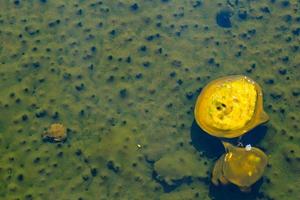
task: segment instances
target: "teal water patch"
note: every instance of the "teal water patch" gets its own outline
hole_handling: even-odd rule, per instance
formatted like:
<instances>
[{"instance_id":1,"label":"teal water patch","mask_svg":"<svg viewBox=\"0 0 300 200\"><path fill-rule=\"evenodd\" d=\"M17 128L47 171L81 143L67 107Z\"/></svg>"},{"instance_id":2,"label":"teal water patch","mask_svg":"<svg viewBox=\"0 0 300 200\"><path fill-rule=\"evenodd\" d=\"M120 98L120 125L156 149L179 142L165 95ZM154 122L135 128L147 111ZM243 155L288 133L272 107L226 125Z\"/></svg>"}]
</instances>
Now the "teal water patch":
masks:
<instances>
[{"instance_id":1,"label":"teal water patch","mask_svg":"<svg viewBox=\"0 0 300 200\"><path fill-rule=\"evenodd\" d=\"M0 153L0 199L189 199L271 199L294 200L299 196L299 142L299 62L300 58L299 41L300 18L298 1L220 1L167 0L113 1L73 0L69 1L49 0L11 0L0 2ZM223 151L219 143L208 136L194 124L193 109L197 95L208 82L218 77L232 74L245 74L259 83L263 88L265 109L271 118L268 123L252 132L244 139L265 150L269 157L269 163L263 178L254 187L252 193L244 194L234 187L213 187L210 180L213 163ZM56 122L64 124L68 130L68 137L65 143L48 143L43 141L41 135L51 124Z\"/></svg>"}]
</instances>

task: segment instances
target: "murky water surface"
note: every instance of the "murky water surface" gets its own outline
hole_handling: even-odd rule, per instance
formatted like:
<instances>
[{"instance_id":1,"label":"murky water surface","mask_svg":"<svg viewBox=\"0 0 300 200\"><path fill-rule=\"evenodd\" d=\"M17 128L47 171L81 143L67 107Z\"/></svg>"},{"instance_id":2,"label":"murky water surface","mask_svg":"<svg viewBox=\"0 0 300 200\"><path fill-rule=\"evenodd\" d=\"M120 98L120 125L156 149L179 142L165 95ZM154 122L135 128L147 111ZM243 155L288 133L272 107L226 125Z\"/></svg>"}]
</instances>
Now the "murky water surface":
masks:
<instances>
[{"instance_id":1,"label":"murky water surface","mask_svg":"<svg viewBox=\"0 0 300 200\"><path fill-rule=\"evenodd\" d=\"M238 200L242 199L279 200L298 200L300 195L300 138L299 134L300 78L300 2L296 0L267 0L263 1L247 0L108 0L0 0L0 199L10 200L25 199L53 199L150 200L184 200L197 199ZM265 110L271 117L269 122L255 129L243 138L243 142L262 148L269 157L269 163L263 177L252 189L250 193L242 193L234 186L214 187L210 180L213 164L224 151L219 141L203 132L194 121L193 110L197 95L207 83L219 77L233 74L244 74L258 82L263 88ZM53 123L61 123L66 127L68 136L65 142L52 143L42 140L42 134Z\"/></svg>"}]
</instances>

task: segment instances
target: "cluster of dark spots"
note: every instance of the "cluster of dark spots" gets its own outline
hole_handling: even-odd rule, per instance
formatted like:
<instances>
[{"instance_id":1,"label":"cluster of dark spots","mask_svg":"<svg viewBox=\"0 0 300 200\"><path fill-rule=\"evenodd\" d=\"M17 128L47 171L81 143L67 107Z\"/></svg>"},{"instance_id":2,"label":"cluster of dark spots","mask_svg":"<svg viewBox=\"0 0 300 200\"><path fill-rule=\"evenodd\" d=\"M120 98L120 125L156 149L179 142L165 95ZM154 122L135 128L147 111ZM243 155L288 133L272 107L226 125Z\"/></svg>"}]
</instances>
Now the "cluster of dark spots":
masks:
<instances>
[{"instance_id":1,"label":"cluster of dark spots","mask_svg":"<svg viewBox=\"0 0 300 200\"><path fill-rule=\"evenodd\" d=\"M80 84L75 86L75 89L80 92L81 91L85 89L85 87L84 83L82 83Z\"/></svg>"},{"instance_id":2,"label":"cluster of dark spots","mask_svg":"<svg viewBox=\"0 0 300 200\"><path fill-rule=\"evenodd\" d=\"M120 170L121 169L117 166L116 165L113 161L108 161L106 165L108 169L113 171L114 173L118 173Z\"/></svg>"},{"instance_id":3,"label":"cluster of dark spots","mask_svg":"<svg viewBox=\"0 0 300 200\"><path fill-rule=\"evenodd\" d=\"M177 82L178 85L182 85L183 81L180 79L178 79Z\"/></svg>"},{"instance_id":4,"label":"cluster of dark spots","mask_svg":"<svg viewBox=\"0 0 300 200\"><path fill-rule=\"evenodd\" d=\"M149 42L155 40L153 39L157 39L160 38L160 34L158 33L156 34L147 36L146 38L147 42L148 40Z\"/></svg>"},{"instance_id":5,"label":"cluster of dark spots","mask_svg":"<svg viewBox=\"0 0 300 200\"><path fill-rule=\"evenodd\" d=\"M107 120L109 125L114 126L116 126L117 122L117 120L116 119L112 117L113 118L110 118Z\"/></svg>"},{"instance_id":6,"label":"cluster of dark spots","mask_svg":"<svg viewBox=\"0 0 300 200\"><path fill-rule=\"evenodd\" d=\"M38 112L34 115L38 118L42 118L46 116L47 116L47 111L46 110L42 110Z\"/></svg>"},{"instance_id":7,"label":"cluster of dark spots","mask_svg":"<svg viewBox=\"0 0 300 200\"><path fill-rule=\"evenodd\" d=\"M270 13L271 12L269 8L267 7L264 7L260 8L261 11L265 13Z\"/></svg>"},{"instance_id":8,"label":"cluster of dark spots","mask_svg":"<svg viewBox=\"0 0 300 200\"><path fill-rule=\"evenodd\" d=\"M49 22L48 25L49 28L52 28L60 24L61 21L58 19L57 20Z\"/></svg>"},{"instance_id":9,"label":"cluster of dark spots","mask_svg":"<svg viewBox=\"0 0 300 200\"><path fill-rule=\"evenodd\" d=\"M200 0L196 1L195 1L192 6L194 7L192 8L198 8L202 6L202 1L198 1Z\"/></svg>"},{"instance_id":10,"label":"cluster of dark spots","mask_svg":"<svg viewBox=\"0 0 300 200\"><path fill-rule=\"evenodd\" d=\"M186 97L188 100L192 100L194 96L193 92L188 92L186 93Z\"/></svg>"},{"instance_id":11,"label":"cluster of dark spots","mask_svg":"<svg viewBox=\"0 0 300 200\"><path fill-rule=\"evenodd\" d=\"M173 60L171 63L172 66L175 67L181 67L182 66L182 62L179 60Z\"/></svg>"},{"instance_id":12,"label":"cluster of dark spots","mask_svg":"<svg viewBox=\"0 0 300 200\"><path fill-rule=\"evenodd\" d=\"M91 167L90 172L92 176L93 177L97 176L98 172L99 171L95 168L92 168Z\"/></svg>"},{"instance_id":13,"label":"cluster of dark spots","mask_svg":"<svg viewBox=\"0 0 300 200\"><path fill-rule=\"evenodd\" d=\"M271 96L273 100L277 100L281 99L283 95L277 92L271 92L270 95Z\"/></svg>"},{"instance_id":14,"label":"cluster of dark spots","mask_svg":"<svg viewBox=\"0 0 300 200\"><path fill-rule=\"evenodd\" d=\"M26 28L24 28L27 33L31 36L35 36L36 35L41 32L40 31L39 29L35 29L31 27L27 26L24 27Z\"/></svg>"},{"instance_id":15,"label":"cluster of dark spots","mask_svg":"<svg viewBox=\"0 0 300 200\"><path fill-rule=\"evenodd\" d=\"M263 81L267 84L271 84L270 85L274 84L274 79L266 79Z\"/></svg>"},{"instance_id":16,"label":"cluster of dark spots","mask_svg":"<svg viewBox=\"0 0 300 200\"><path fill-rule=\"evenodd\" d=\"M41 66L39 62L34 62L31 64L33 68L37 69L38 68Z\"/></svg>"},{"instance_id":17,"label":"cluster of dark spots","mask_svg":"<svg viewBox=\"0 0 300 200\"><path fill-rule=\"evenodd\" d=\"M148 68L151 64L149 61L146 61L142 63L143 67L144 67Z\"/></svg>"},{"instance_id":18,"label":"cluster of dark spots","mask_svg":"<svg viewBox=\"0 0 300 200\"><path fill-rule=\"evenodd\" d=\"M135 77L137 78L135 79L141 79L143 77L142 73L137 73Z\"/></svg>"},{"instance_id":19,"label":"cluster of dark spots","mask_svg":"<svg viewBox=\"0 0 300 200\"><path fill-rule=\"evenodd\" d=\"M83 181L87 181L91 178L87 175L83 175L82 177Z\"/></svg>"},{"instance_id":20,"label":"cluster of dark spots","mask_svg":"<svg viewBox=\"0 0 300 200\"><path fill-rule=\"evenodd\" d=\"M230 18L231 18L232 14L232 12L228 10L223 10L219 11L216 15L216 21L219 26L223 28L231 28L232 26Z\"/></svg>"},{"instance_id":21,"label":"cluster of dark spots","mask_svg":"<svg viewBox=\"0 0 300 200\"><path fill-rule=\"evenodd\" d=\"M70 73L64 73L63 75L63 79L66 80L70 80L72 76Z\"/></svg>"},{"instance_id":22,"label":"cluster of dark spots","mask_svg":"<svg viewBox=\"0 0 300 200\"><path fill-rule=\"evenodd\" d=\"M140 47L139 50L141 52L146 52L147 51L147 47L144 45Z\"/></svg>"},{"instance_id":23,"label":"cluster of dark spots","mask_svg":"<svg viewBox=\"0 0 300 200\"><path fill-rule=\"evenodd\" d=\"M285 69L279 69L278 72L280 75L286 75L287 74L287 70Z\"/></svg>"}]
</instances>

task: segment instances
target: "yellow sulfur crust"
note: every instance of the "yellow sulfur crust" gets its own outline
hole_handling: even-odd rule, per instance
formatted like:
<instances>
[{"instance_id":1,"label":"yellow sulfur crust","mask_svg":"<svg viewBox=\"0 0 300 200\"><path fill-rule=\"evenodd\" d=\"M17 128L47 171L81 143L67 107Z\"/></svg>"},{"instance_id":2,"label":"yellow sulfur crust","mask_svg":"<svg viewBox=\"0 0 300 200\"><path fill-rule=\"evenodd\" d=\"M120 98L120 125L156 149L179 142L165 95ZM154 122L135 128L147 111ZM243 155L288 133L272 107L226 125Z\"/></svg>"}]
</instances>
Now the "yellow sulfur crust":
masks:
<instances>
[{"instance_id":1,"label":"yellow sulfur crust","mask_svg":"<svg viewBox=\"0 0 300 200\"><path fill-rule=\"evenodd\" d=\"M268 115L264 112L262 102L262 91L259 85L251 79L245 76L237 75L233 76L222 77L211 82L203 89L197 99L194 112L196 121L201 128L208 133L214 136L227 138L231 138L240 136L247 132L258 125L265 122L269 119Z\"/></svg>"},{"instance_id":2,"label":"yellow sulfur crust","mask_svg":"<svg viewBox=\"0 0 300 200\"><path fill-rule=\"evenodd\" d=\"M203 106L208 114L206 118L204 118L204 122L215 128L225 130L236 130L244 127L247 122L251 120L255 110L256 99L257 95L254 85L245 79L241 79L230 82L227 82L218 86L214 88L214 93L210 93L210 95L207 95L207 101L205 101Z\"/></svg>"}]
</instances>

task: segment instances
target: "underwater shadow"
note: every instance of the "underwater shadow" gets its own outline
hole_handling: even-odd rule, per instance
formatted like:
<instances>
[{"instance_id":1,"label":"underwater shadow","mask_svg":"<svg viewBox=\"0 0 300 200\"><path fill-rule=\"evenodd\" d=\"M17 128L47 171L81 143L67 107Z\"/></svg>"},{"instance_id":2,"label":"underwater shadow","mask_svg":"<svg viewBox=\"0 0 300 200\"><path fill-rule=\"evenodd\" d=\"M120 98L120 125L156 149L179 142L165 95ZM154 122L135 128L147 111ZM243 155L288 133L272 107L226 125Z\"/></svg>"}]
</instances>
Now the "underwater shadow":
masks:
<instances>
[{"instance_id":1,"label":"underwater shadow","mask_svg":"<svg viewBox=\"0 0 300 200\"><path fill-rule=\"evenodd\" d=\"M239 188L238 187L231 184L224 186L215 186L212 184L210 185L209 192L209 196L210 196L215 200L252 200L263 197L263 193L259 192L259 190L263 182L263 178L262 178L254 184L251 188L251 192L241 192Z\"/></svg>"},{"instance_id":2,"label":"underwater shadow","mask_svg":"<svg viewBox=\"0 0 300 200\"><path fill-rule=\"evenodd\" d=\"M268 127L264 125L261 125L253 129L247 133L243 135L241 140L240 142L245 145L250 144L253 146L254 146L260 142L265 136L267 132L268 128Z\"/></svg>"},{"instance_id":3,"label":"underwater shadow","mask_svg":"<svg viewBox=\"0 0 300 200\"><path fill-rule=\"evenodd\" d=\"M224 148L221 142L221 140L229 142L237 146L239 142L245 145L250 144L255 147L265 136L267 132L268 128L266 125L261 125L253 129L247 133L243 135L242 139L236 138L230 139L222 138L218 138L210 135L201 129L198 125L194 119L190 132L192 141L191 143L197 150L205 154L203 155L213 159L218 158L225 152ZM246 192L241 192L239 188L235 185L231 184L224 186L222 185L218 186L214 186L211 182L209 189L209 194L213 199L218 200L252 200L263 196L263 194L259 192L259 190L263 182L263 178L262 178L254 184L251 188L251 192L245 193Z\"/></svg>"},{"instance_id":4,"label":"underwater shadow","mask_svg":"<svg viewBox=\"0 0 300 200\"><path fill-rule=\"evenodd\" d=\"M241 139L237 138L228 139L226 138L218 138L210 135L203 130L199 127L195 120L194 120L191 127L190 131L191 139L191 143L197 151L203 152L206 157L211 158L217 158L219 157L225 152L221 140L226 141L232 143L230 144L238 145L239 142L243 144L244 146L248 144L251 144L252 146L256 146L265 136L267 132L268 128L267 126L263 125L261 125L253 129L247 133L243 135Z\"/></svg>"},{"instance_id":5,"label":"underwater shadow","mask_svg":"<svg viewBox=\"0 0 300 200\"><path fill-rule=\"evenodd\" d=\"M224 152L224 148L222 144L220 139L216 137L210 135L203 131L197 124L195 120L194 120L191 127L190 131L191 139L192 142L191 143L197 151L203 152L205 157L212 158L217 158L221 156Z\"/></svg>"}]
</instances>

